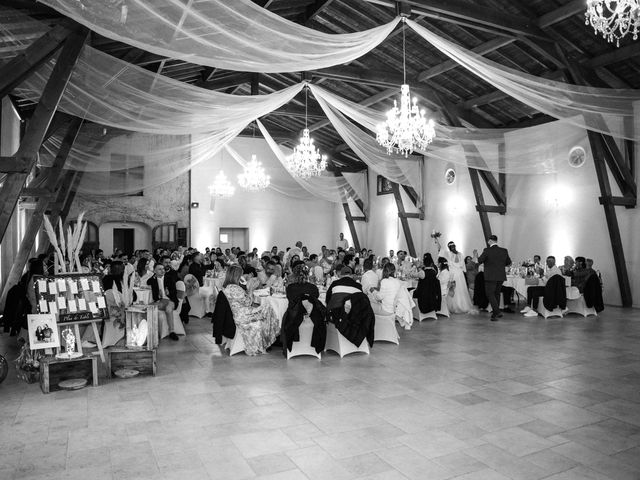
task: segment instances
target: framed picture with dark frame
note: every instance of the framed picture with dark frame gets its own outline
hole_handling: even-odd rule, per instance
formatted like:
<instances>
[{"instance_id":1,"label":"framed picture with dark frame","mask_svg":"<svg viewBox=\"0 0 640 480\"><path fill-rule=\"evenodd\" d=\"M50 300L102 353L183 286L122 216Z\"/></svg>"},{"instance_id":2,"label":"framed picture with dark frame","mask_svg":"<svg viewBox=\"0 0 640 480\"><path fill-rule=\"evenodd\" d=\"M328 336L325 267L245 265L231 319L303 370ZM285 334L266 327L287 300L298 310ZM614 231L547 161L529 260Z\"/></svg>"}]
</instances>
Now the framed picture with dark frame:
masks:
<instances>
[{"instance_id":1,"label":"framed picture with dark frame","mask_svg":"<svg viewBox=\"0 0 640 480\"><path fill-rule=\"evenodd\" d=\"M388 179L378 174L377 179L377 195L383 195L390 194L393 192L392 187L392 182Z\"/></svg>"}]
</instances>

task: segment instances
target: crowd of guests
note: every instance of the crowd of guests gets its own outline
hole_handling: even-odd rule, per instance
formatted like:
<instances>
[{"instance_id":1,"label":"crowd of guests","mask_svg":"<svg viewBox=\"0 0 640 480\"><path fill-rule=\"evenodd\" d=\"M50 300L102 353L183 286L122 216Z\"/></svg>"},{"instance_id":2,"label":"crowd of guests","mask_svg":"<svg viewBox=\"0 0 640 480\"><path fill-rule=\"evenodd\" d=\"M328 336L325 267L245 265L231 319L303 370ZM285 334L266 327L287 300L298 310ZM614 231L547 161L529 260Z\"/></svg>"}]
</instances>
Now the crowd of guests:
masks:
<instances>
[{"instance_id":1,"label":"crowd of guests","mask_svg":"<svg viewBox=\"0 0 640 480\"><path fill-rule=\"evenodd\" d=\"M134 287L150 288L153 302L166 314L171 339L178 340L172 314L178 309L180 321L188 324L190 307L188 298L199 291L207 277L218 278L236 326L241 331L248 355L263 353L272 345L278 335L280 319L273 319L266 310L253 304L253 291L260 289L286 294L292 309L303 298L317 306L320 289L326 289L325 305L329 312L344 309L345 299L362 293L373 314L394 315L403 328L410 329L413 321L412 306L417 303L421 312L440 311L445 302L450 313L465 313L479 311L475 304L477 278L482 269L475 249L472 256L463 256L452 241L444 246L435 238L438 254L435 260L429 252L421 258L410 258L404 250L390 250L386 256L377 256L369 249L354 250L341 233L335 247L322 246L318 253L312 253L300 240L292 247L281 249L275 245L269 250L259 253L257 248L246 252L237 247L223 249L207 247L203 252L190 248L139 250L130 255L117 250L108 259L100 249L81 257L84 272L101 275L109 309L115 319L122 319L121 300L123 279L126 275ZM532 261L530 272L537 282L530 287L526 307L522 312L527 316L534 316L538 298L544 294L544 283L556 273L571 278L571 283L582 292L589 276L596 274L592 261L583 257L565 257L563 266L557 267L553 256L546 257L546 265L537 254ZM43 255L29 261L27 271L8 298L5 310L5 329L10 328L13 334L26 326L26 314L31 312L36 302L32 276L52 273L53 263L49 256ZM219 291L215 291L212 303L216 302ZM506 299L512 294L506 288Z\"/></svg>"}]
</instances>

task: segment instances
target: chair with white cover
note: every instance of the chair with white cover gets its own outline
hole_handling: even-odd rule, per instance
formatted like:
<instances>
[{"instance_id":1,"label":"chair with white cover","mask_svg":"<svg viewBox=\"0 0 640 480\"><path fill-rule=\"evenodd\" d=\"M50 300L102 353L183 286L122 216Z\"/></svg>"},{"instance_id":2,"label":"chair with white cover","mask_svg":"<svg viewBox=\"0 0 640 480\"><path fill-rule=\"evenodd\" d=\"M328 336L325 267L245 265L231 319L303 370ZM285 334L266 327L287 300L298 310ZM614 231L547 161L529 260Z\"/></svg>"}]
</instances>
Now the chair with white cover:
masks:
<instances>
[{"instance_id":1,"label":"chair with white cover","mask_svg":"<svg viewBox=\"0 0 640 480\"><path fill-rule=\"evenodd\" d=\"M569 313L575 313L586 317L590 315L596 316L598 315L594 307L587 307L583 294L576 298L567 298L567 309L564 313L565 315Z\"/></svg>"},{"instance_id":2,"label":"chair with white cover","mask_svg":"<svg viewBox=\"0 0 640 480\"><path fill-rule=\"evenodd\" d=\"M225 349L229 350L229 357L239 353L243 352L245 349L245 344L241 332L240 328L236 328L236 333L233 339L226 339L224 346Z\"/></svg>"},{"instance_id":3,"label":"chair with white cover","mask_svg":"<svg viewBox=\"0 0 640 480\"><path fill-rule=\"evenodd\" d=\"M311 346L314 325L308 315L305 315L304 319L298 328L299 336L299 341L294 341L290 352L284 345L283 347L286 351L287 359L297 356L309 355L316 357L320 360L321 358L321 352L316 352L315 348Z\"/></svg>"},{"instance_id":4,"label":"chair with white cover","mask_svg":"<svg viewBox=\"0 0 640 480\"><path fill-rule=\"evenodd\" d=\"M369 347L366 337L358 347L348 340L338 331L333 323L327 323L327 336L325 348L325 351L332 350L338 354L341 358L346 355L357 352L362 352L368 354L370 353Z\"/></svg>"},{"instance_id":5,"label":"chair with white cover","mask_svg":"<svg viewBox=\"0 0 640 480\"><path fill-rule=\"evenodd\" d=\"M445 296L442 297L441 309L436 312L436 314L441 316L450 317L450 314Z\"/></svg>"},{"instance_id":6,"label":"chair with white cover","mask_svg":"<svg viewBox=\"0 0 640 480\"><path fill-rule=\"evenodd\" d=\"M558 317L562 318L563 316L562 310L559 306L550 311L544 305L544 303L541 298L538 303L537 312L541 315L546 319L550 317Z\"/></svg>"},{"instance_id":7,"label":"chair with white cover","mask_svg":"<svg viewBox=\"0 0 640 480\"><path fill-rule=\"evenodd\" d=\"M429 319L437 319L437 314L435 310L426 313L422 313L419 309L418 305L413 306L413 318L419 321L420 323L422 320Z\"/></svg>"},{"instance_id":8,"label":"chair with white cover","mask_svg":"<svg viewBox=\"0 0 640 480\"><path fill-rule=\"evenodd\" d=\"M397 344L399 344L399 338L400 338L395 325L396 321L395 314L382 315L376 314L375 316L374 337L374 341L385 341Z\"/></svg>"}]
</instances>

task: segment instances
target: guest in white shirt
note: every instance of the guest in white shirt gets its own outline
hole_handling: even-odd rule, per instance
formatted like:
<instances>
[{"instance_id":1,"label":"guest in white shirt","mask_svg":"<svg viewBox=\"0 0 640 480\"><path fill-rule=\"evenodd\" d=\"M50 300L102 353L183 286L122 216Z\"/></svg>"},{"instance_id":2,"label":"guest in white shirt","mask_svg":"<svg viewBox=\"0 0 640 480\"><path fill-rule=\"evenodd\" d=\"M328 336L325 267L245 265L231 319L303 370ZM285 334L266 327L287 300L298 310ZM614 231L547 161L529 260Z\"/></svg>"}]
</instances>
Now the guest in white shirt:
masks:
<instances>
[{"instance_id":1,"label":"guest in white shirt","mask_svg":"<svg viewBox=\"0 0 640 480\"><path fill-rule=\"evenodd\" d=\"M346 250L349 248L349 244L347 240L344 238L344 234L340 232L339 237L339 239L336 244L336 249L339 249Z\"/></svg>"},{"instance_id":2,"label":"guest in white shirt","mask_svg":"<svg viewBox=\"0 0 640 480\"><path fill-rule=\"evenodd\" d=\"M364 260L363 269L364 267L364 272L361 278L361 283L363 291L367 294L370 300L371 306L375 314L389 315L390 313L383 310L381 302L376 295L376 291L379 287L380 282L377 274L373 270L373 260L369 258Z\"/></svg>"},{"instance_id":3,"label":"guest in white shirt","mask_svg":"<svg viewBox=\"0 0 640 480\"><path fill-rule=\"evenodd\" d=\"M536 309L538 304L539 298L544 296L545 288L544 286L550 278L556 275L562 275L561 271L556 264L556 260L554 256L547 256L546 263L547 267L544 275L542 279L543 285L541 286L530 286L527 290L527 305L521 312L527 317L534 317L538 315Z\"/></svg>"},{"instance_id":4,"label":"guest in white shirt","mask_svg":"<svg viewBox=\"0 0 640 480\"><path fill-rule=\"evenodd\" d=\"M414 304L403 282L394 277L395 271L395 267L392 263L388 263L383 267L382 279L378 289L372 287L368 291L380 302L383 312L394 312L398 321L403 328L407 330L411 328L413 321L412 309Z\"/></svg>"}]
</instances>

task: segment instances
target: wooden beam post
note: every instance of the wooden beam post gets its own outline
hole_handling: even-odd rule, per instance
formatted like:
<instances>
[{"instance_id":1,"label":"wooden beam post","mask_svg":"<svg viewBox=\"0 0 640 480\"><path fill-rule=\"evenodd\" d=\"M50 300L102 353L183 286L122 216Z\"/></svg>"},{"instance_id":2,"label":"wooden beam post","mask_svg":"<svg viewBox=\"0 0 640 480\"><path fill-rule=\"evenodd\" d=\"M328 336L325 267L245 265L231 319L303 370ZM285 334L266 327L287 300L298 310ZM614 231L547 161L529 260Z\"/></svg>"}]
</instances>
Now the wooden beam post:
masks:
<instances>
[{"instance_id":1,"label":"wooden beam post","mask_svg":"<svg viewBox=\"0 0 640 480\"><path fill-rule=\"evenodd\" d=\"M63 48L53 70L15 157L27 166L26 173L8 173L4 185L0 191L0 242L3 237L18 200L19 196L29 172L36 163L37 154L50 123L59 103L89 32L86 28L80 28L67 37Z\"/></svg>"},{"instance_id":2,"label":"wooden beam post","mask_svg":"<svg viewBox=\"0 0 640 480\"><path fill-rule=\"evenodd\" d=\"M43 216L47 209L51 201L51 196L40 196L37 201L35 208L30 218L15 258L6 280L0 299L0 304L4 304L8 290L19 281L31 252L36 236L40 230L43 222ZM51 167L43 189L53 194L56 187L61 188L59 184L63 169L82 122L78 117L72 121L58 153Z\"/></svg>"},{"instance_id":3,"label":"wooden beam post","mask_svg":"<svg viewBox=\"0 0 640 480\"><path fill-rule=\"evenodd\" d=\"M393 194L395 199L398 211L398 215L400 219L410 256L413 257L417 257L417 254L413 240L407 216L407 212L405 210L402 198L400 189L398 184L394 182L390 182L392 187Z\"/></svg>"},{"instance_id":4,"label":"wooden beam post","mask_svg":"<svg viewBox=\"0 0 640 480\"><path fill-rule=\"evenodd\" d=\"M345 217L347 221L352 238L356 252L361 250L360 244L355 227L354 220L351 214L349 204L348 206L348 202L342 203L345 213Z\"/></svg>"},{"instance_id":5,"label":"wooden beam post","mask_svg":"<svg viewBox=\"0 0 640 480\"><path fill-rule=\"evenodd\" d=\"M604 210L613 254L621 297L622 306L629 308L633 306L632 296L622 241L614 202L606 200L612 197L610 184L606 166L604 141L600 135L594 132L588 130L587 132L593 154L594 164L602 197L601 200Z\"/></svg>"}]
</instances>

